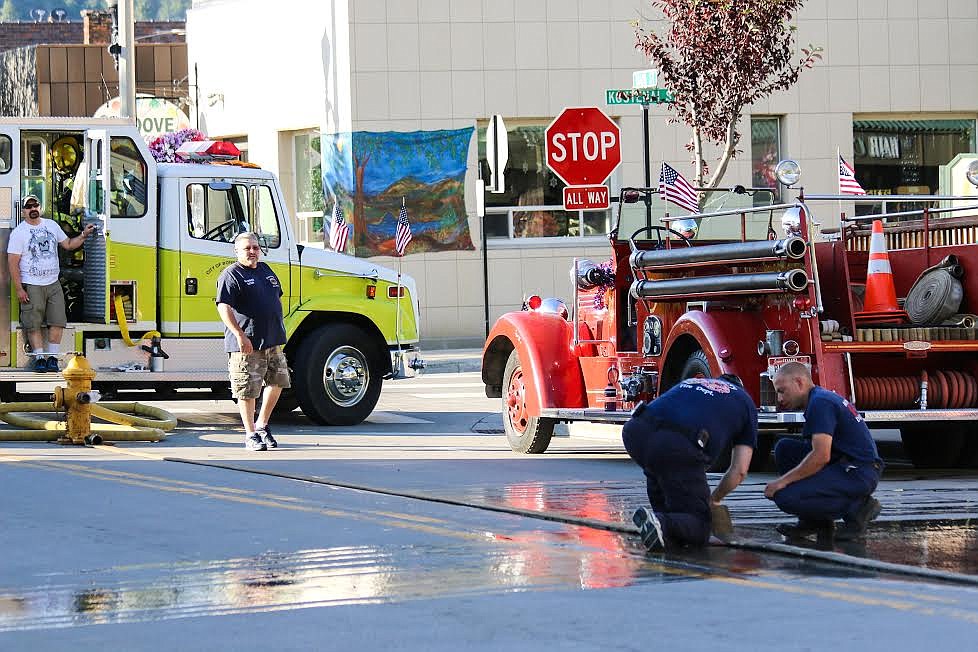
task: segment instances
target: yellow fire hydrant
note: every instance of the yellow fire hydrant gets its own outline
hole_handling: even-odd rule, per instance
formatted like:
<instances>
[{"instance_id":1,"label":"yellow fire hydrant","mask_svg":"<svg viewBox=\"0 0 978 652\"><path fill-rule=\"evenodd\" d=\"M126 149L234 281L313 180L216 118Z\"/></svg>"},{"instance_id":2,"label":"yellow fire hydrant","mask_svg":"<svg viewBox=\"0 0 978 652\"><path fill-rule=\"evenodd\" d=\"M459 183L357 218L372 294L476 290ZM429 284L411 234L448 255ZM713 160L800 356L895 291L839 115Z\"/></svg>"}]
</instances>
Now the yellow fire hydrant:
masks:
<instances>
[{"instance_id":1,"label":"yellow fire hydrant","mask_svg":"<svg viewBox=\"0 0 978 652\"><path fill-rule=\"evenodd\" d=\"M91 434L91 423L92 381L96 377L96 373L83 355L75 354L62 372L68 387L59 386L55 388L54 404L57 409L64 409L66 413L66 434L59 442L79 445L84 444Z\"/></svg>"}]
</instances>

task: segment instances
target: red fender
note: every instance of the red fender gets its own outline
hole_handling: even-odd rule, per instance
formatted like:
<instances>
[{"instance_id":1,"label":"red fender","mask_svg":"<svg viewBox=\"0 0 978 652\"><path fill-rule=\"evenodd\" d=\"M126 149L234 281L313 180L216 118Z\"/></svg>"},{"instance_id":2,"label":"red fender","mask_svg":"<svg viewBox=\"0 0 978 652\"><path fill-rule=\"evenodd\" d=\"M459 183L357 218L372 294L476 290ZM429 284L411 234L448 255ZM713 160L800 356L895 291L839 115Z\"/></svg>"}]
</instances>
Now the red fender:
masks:
<instances>
[{"instance_id":1,"label":"red fender","mask_svg":"<svg viewBox=\"0 0 978 652\"><path fill-rule=\"evenodd\" d=\"M571 324L558 315L542 312L520 311L503 314L494 325L487 339L483 354L482 377L487 387L487 396L500 396L499 392L492 389L501 387L503 373L510 351L516 349L520 360L527 388L526 407L530 416L539 416L541 408L554 407L587 407L587 400L583 377L578 356L573 349L573 330Z\"/></svg>"},{"instance_id":2,"label":"red fender","mask_svg":"<svg viewBox=\"0 0 978 652\"><path fill-rule=\"evenodd\" d=\"M753 396L756 386L750 379L757 378L766 368L766 358L757 355L757 341L764 338L765 326L761 314L735 311L706 312L695 310L686 313L679 318L670 332L664 350L669 351L676 340L685 334L691 336L697 341L704 352L711 367L717 374L730 373L739 375ZM756 402L760 396L754 396Z\"/></svg>"}]
</instances>

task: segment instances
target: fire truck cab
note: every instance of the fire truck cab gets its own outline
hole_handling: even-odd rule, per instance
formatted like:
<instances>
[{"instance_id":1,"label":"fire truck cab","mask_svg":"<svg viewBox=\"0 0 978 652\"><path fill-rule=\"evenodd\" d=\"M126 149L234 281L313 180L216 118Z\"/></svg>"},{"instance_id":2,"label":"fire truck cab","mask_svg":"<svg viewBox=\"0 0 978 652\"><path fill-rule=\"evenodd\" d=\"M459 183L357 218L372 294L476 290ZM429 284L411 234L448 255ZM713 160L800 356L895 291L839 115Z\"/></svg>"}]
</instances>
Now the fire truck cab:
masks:
<instances>
[{"instance_id":1,"label":"fire truck cab","mask_svg":"<svg viewBox=\"0 0 978 652\"><path fill-rule=\"evenodd\" d=\"M256 165L236 161L237 149L228 142L198 147L190 162L157 163L133 123L122 119L0 118L0 291L10 298L0 304L0 398L8 401L23 393L25 383L52 380L52 375L28 370L29 346L19 325L19 305L7 273L6 249L11 231L21 220L21 199L29 194L39 197L42 217L54 220L70 237L95 223L97 236L88 238L82 248L68 253L57 246L68 319L61 350L83 352L98 373L95 386L108 395L131 389L155 390L154 399L229 395L223 325L215 307L216 282L221 271L235 260L232 241L239 232L257 233L265 261L275 272L283 288L282 304L288 339L285 349L293 375L293 387L279 402L284 411L300 407L316 423L348 426L364 420L376 405L384 379L409 375L424 362L405 359L417 349L420 307L414 279L373 263L295 242L277 177Z\"/></svg>"},{"instance_id":2,"label":"fire truck cab","mask_svg":"<svg viewBox=\"0 0 978 652\"><path fill-rule=\"evenodd\" d=\"M482 376L488 397L500 397L506 434L513 451L539 454L547 449L557 422L579 421L624 423L639 401L649 401L684 378L737 373L759 408L760 440L755 460L766 460L775 435L801 431L802 413L778 412L771 379L779 366L794 360L810 366L815 382L852 401L872 428L899 428L908 457L918 466L978 466L978 297L978 198L949 196L861 197L799 194L795 200L775 204L771 190L737 187L725 193L723 208L694 216L665 217L653 223L649 212L622 209L656 195L655 188L622 188L607 261L573 260L569 302L529 295L522 310L500 316L484 346ZM863 310L874 220L881 222L898 304L884 312ZM838 228L821 230L818 219L843 201L874 206L875 215L841 216ZM779 165L779 177L790 185L797 183L798 168ZM881 201L900 210L880 211Z\"/></svg>"}]
</instances>

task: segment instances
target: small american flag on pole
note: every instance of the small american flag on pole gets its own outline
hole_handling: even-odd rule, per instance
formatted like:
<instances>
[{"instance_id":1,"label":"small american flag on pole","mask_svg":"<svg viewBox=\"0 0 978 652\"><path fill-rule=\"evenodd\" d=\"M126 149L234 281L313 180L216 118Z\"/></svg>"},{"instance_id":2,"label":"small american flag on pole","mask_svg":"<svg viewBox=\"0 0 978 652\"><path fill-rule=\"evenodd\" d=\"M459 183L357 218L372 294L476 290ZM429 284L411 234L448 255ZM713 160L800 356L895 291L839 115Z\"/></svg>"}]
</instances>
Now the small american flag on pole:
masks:
<instances>
[{"instance_id":1,"label":"small american flag on pole","mask_svg":"<svg viewBox=\"0 0 978 652\"><path fill-rule=\"evenodd\" d=\"M335 202L334 216L329 226L329 242L332 249L337 252L345 252L349 234L349 226L345 219L339 200Z\"/></svg>"},{"instance_id":2,"label":"small american flag on pole","mask_svg":"<svg viewBox=\"0 0 978 652\"><path fill-rule=\"evenodd\" d=\"M659 181L659 193L666 200L686 209L691 213L699 213L699 209L697 193L694 189L679 172L666 163L663 163Z\"/></svg>"},{"instance_id":3,"label":"small american flag on pole","mask_svg":"<svg viewBox=\"0 0 978 652\"><path fill-rule=\"evenodd\" d=\"M412 239L412 231L408 220L406 207L402 205L399 212L395 234L395 251L398 256L403 256L408 244Z\"/></svg>"},{"instance_id":4,"label":"small american flag on pole","mask_svg":"<svg viewBox=\"0 0 978 652\"><path fill-rule=\"evenodd\" d=\"M866 193L855 177L853 168L839 155L839 190L841 194L865 195Z\"/></svg>"}]
</instances>

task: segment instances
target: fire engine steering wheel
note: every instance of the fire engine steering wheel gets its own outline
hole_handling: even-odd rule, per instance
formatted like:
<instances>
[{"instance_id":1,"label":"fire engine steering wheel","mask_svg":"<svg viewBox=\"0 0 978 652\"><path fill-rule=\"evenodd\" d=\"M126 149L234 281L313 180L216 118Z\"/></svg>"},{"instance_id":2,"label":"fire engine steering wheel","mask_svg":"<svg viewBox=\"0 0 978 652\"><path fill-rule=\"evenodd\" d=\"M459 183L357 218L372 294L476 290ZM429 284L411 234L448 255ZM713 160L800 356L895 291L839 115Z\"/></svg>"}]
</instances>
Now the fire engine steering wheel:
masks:
<instances>
[{"instance_id":1,"label":"fire engine steering wheel","mask_svg":"<svg viewBox=\"0 0 978 652\"><path fill-rule=\"evenodd\" d=\"M634 241L637 236L642 233L655 231L657 235L657 242L656 249L660 249L664 248L663 233L673 234L688 247L692 247L690 240L685 236L678 232L668 227L656 225L651 226L641 227L630 236L629 241L633 250L637 249Z\"/></svg>"},{"instance_id":2,"label":"fire engine steering wheel","mask_svg":"<svg viewBox=\"0 0 978 652\"><path fill-rule=\"evenodd\" d=\"M214 240L224 242L231 242L239 230L237 220L229 220L216 226L204 233L202 238L208 240Z\"/></svg>"}]
</instances>

